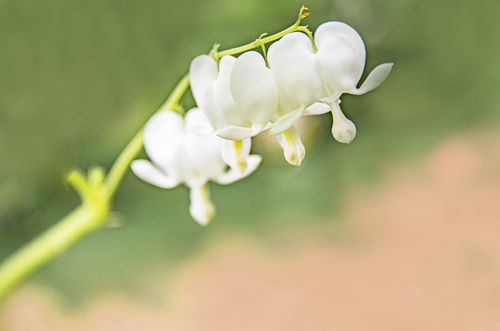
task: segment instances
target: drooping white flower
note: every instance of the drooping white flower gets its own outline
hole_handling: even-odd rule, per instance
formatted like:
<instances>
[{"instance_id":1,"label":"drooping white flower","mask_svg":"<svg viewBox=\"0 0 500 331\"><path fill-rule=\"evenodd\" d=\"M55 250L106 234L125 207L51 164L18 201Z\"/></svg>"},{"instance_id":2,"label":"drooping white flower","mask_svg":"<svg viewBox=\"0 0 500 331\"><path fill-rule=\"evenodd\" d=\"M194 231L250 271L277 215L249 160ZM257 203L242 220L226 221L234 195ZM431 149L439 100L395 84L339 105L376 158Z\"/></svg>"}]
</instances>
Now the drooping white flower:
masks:
<instances>
[{"instance_id":1,"label":"drooping white flower","mask_svg":"<svg viewBox=\"0 0 500 331\"><path fill-rule=\"evenodd\" d=\"M267 67L265 61L261 55L254 51L244 53L239 57L225 56L221 59L218 68L215 60L207 55L200 55L192 61L190 69L191 88L197 104L207 112L207 116L216 129L219 136L233 140L236 147L239 139L251 137L269 128L270 122L276 114L278 103L278 90L273 72ZM293 165L300 165L305 155L305 150L299 136L293 128L277 136L279 143L283 147L286 160ZM234 146L228 146L225 150L226 154L230 153Z\"/></svg>"},{"instance_id":2,"label":"drooping white flower","mask_svg":"<svg viewBox=\"0 0 500 331\"><path fill-rule=\"evenodd\" d=\"M338 22L328 22L321 25L315 32L314 39L317 49L315 51L311 41L307 35L299 32L288 34L271 46L268 53L268 59L270 66L274 73L279 87L279 106L270 133L277 134L290 128L297 119L304 115L317 115L331 111L333 118L332 133L335 139L343 143L349 143L354 137L356 133L355 125L343 115L340 105L340 98L343 93L359 95L369 92L379 86L389 74L392 68L393 63L384 63L373 69L361 86L357 87L365 66L366 52L364 44L358 33L351 27L344 23Z\"/></svg>"},{"instance_id":3,"label":"drooping white flower","mask_svg":"<svg viewBox=\"0 0 500 331\"><path fill-rule=\"evenodd\" d=\"M136 175L143 180L159 187L168 189L173 188L183 183L190 188L190 212L192 217L202 225L208 224L215 214L215 209L210 200L210 195L207 183L211 180L220 184L229 184L245 177L255 171L261 161L261 157L257 155L249 155L251 142L247 139L241 142L240 153L234 153L235 149L229 147L228 142L214 134L210 124L202 111L198 109L190 109L184 118L176 112L167 110L156 113L148 122L144 130L144 147L151 161L145 160L137 160L132 163L131 168ZM243 172L237 162L246 162ZM223 154L223 148L230 149Z\"/></svg>"},{"instance_id":4,"label":"drooping white flower","mask_svg":"<svg viewBox=\"0 0 500 331\"><path fill-rule=\"evenodd\" d=\"M265 129L276 110L278 101L276 84L273 73L266 65L264 58L257 52L251 51L243 54L237 58L230 56L222 57L219 64L211 57L207 55L200 55L193 60L190 66L190 73L191 89L196 102L200 108L204 110L217 135L226 139L239 140L255 136Z\"/></svg>"}]
</instances>

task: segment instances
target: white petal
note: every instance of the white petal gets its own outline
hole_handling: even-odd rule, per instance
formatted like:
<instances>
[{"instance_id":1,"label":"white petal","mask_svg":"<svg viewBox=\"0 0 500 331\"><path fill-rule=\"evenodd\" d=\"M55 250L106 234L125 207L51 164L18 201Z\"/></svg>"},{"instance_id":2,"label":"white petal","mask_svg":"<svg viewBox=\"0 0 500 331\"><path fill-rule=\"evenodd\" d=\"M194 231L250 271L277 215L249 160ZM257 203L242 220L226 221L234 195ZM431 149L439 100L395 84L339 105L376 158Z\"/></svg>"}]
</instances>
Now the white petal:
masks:
<instances>
[{"instance_id":1,"label":"white petal","mask_svg":"<svg viewBox=\"0 0 500 331\"><path fill-rule=\"evenodd\" d=\"M370 72L370 73L363 83L360 88L350 92L350 93L358 95L366 93L376 88L387 78L391 71L394 63L385 63L379 65Z\"/></svg>"},{"instance_id":2,"label":"white petal","mask_svg":"<svg viewBox=\"0 0 500 331\"><path fill-rule=\"evenodd\" d=\"M215 133L220 137L225 139L234 140L241 140L249 138L254 136L258 134L264 130L265 126L258 125L260 126L249 127L231 126L224 127Z\"/></svg>"},{"instance_id":3,"label":"white petal","mask_svg":"<svg viewBox=\"0 0 500 331\"><path fill-rule=\"evenodd\" d=\"M265 131L270 129L272 127L272 123L270 122L268 122L261 130L261 131Z\"/></svg>"},{"instance_id":4,"label":"white petal","mask_svg":"<svg viewBox=\"0 0 500 331\"><path fill-rule=\"evenodd\" d=\"M226 172L219 177L214 179L215 182L224 185L230 184L235 182L246 177L251 174L257 169L260 164L262 160L261 156L257 155L250 155L247 160L247 165L246 169L242 172L237 169L231 168Z\"/></svg>"},{"instance_id":5,"label":"white petal","mask_svg":"<svg viewBox=\"0 0 500 331\"><path fill-rule=\"evenodd\" d=\"M353 122L347 118L345 116L342 111L338 102L332 103L332 115L333 119L332 128L332 134L334 138L338 141L342 143L349 143L355 138L356 134L356 128Z\"/></svg>"},{"instance_id":6,"label":"white petal","mask_svg":"<svg viewBox=\"0 0 500 331\"><path fill-rule=\"evenodd\" d=\"M329 42L329 38L342 38L350 42L356 49L358 53L365 55L365 48L364 43L361 37L357 31L347 24L342 22L336 21L331 21L321 24L316 30L314 36L315 42L318 48L322 47L324 44ZM363 58L363 62L366 60Z\"/></svg>"},{"instance_id":7,"label":"white petal","mask_svg":"<svg viewBox=\"0 0 500 331\"><path fill-rule=\"evenodd\" d=\"M364 45L362 40L355 30L343 23L337 22L329 22L320 26L316 32L315 38L318 48L317 56L320 73L324 82L326 83L325 88L328 94L338 92L342 93L350 91L354 89L359 81L363 72L366 54Z\"/></svg>"},{"instance_id":8,"label":"white petal","mask_svg":"<svg viewBox=\"0 0 500 331\"><path fill-rule=\"evenodd\" d=\"M219 74L213 86L213 90L214 102L217 108L218 124L217 129L219 129L229 125L246 126L249 120L245 118L245 114L239 110L234 101L230 86L230 79L236 59L234 56L227 55L222 57L219 63Z\"/></svg>"},{"instance_id":9,"label":"white petal","mask_svg":"<svg viewBox=\"0 0 500 331\"><path fill-rule=\"evenodd\" d=\"M228 123L232 125L242 126L246 126L249 122L244 112L237 107L233 99L230 88L230 78L235 62L237 61L235 57L231 56L225 56L220 60L219 67L219 74L217 79L214 84L214 89L213 89L215 101L223 119L224 117L224 123Z\"/></svg>"},{"instance_id":10,"label":"white petal","mask_svg":"<svg viewBox=\"0 0 500 331\"><path fill-rule=\"evenodd\" d=\"M315 55L313 49L312 43L308 36L300 32L296 32L287 35L270 46L268 53L268 59L270 67L274 71L280 94L280 106L284 108L284 112L288 112L301 106L306 106L314 102L319 98L321 89L321 80L317 68ZM291 107L293 109L285 109Z\"/></svg>"},{"instance_id":11,"label":"white petal","mask_svg":"<svg viewBox=\"0 0 500 331\"><path fill-rule=\"evenodd\" d=\"M224 171L226 166L221 155L221 139L214 134L208 135L200 135L189 133L185 135L184 142L184 149L187 160L187 165L184 166L185 175L185 182L190 186L196 186L200 183L206 182L209 178L216 177L220 175Z\"/></svg>"},{"instance_id":12,"label":"white petal","mask_svg":"<svg viewBox=\"0 0 500 331\"><path fill-rule=\"evenodd\" d=\"M285 158L290 165L299 166L302 162L305 156L305 148L301 140L300 136L294 127L293 127L288 130L284 132L277 136L278 141L283 149Z\"/></svg>"},{"instance_id":13,"label":"white petal","mask_svg":"<svg viewBox=\"0 0 500 331\"><path fill-rule=\"evenodd\" d=\"M185 120L186 130L191 133L199 135L209 135L214 133L214 130L211 125L207 118L205 113L200 109L196 108L192 108L187 112L185 116Z\"/></svg>"},{"instance_id":14,"label":"white petal","mask_svg":"<svg viewBox=\"0 0 500 331\"><path fill-rule=\"evenodd\" d=\"M205 114L211 125L215 130L227 126L226 120L224 115L222 111L217 104L215 96L213 91L213 87L209 87L205 93L203 101L204 101L203 105L197 104L202 110Z\"/></svg>"},{"instance_id":15,"label":"white petal","mask_svg":"<svg viewBox=\"0 0 500 331\"><path fill-rule=\"evenodd\" d=\"M292 127L295 122L302 116L304 112L304 108L300 108L296 110L291 112L290 112L276 120L270 130L270 135L275 135L285 131Z\"/></svg>"},{"instance_id":16,"label":"white petal","mask_svg":"<svg viewBox=\"0 0 500 331\"><path fill-rule=\"evenodd\" d=\"M250 51L243 54L237 59L232 70L230 80L230 87L233 98L238 108L251 123L264 126L269 120L276 109L278 103L277 88L273 73L266 65L265 61L261 55L254 51Z\"/></svg>"},{"instance_id":17,"label":"white petal","mask_svg":"<svg viewBox=\"0 0 500 331\"><path fill-rule=\"evenodd\" d=\"M136 160L131 163L131 168L135 175L147 182L153 185L163 188L168 189L173 188L179 184L179 182L176 178L168 176L160 170L150 162L146 160Z\"/></svg>"},{"instance_id":18,"label":"white petal","mask_svg":"<svg viewBox=\"0 0 500 331\"><path fill-rule=\"evenodd\" d=\"M194 220L196 220L199 224L203 226L207 225L215 215L215 208L210 199L210 194L209 189L207 184L196 187L191 187L190 192L190 213Z\"/></svg>"},{"instance_id":19,"label":"white petal","mask_svg":"<svg viewBox=\"0 0 500 331\"><path fill-rule=\"evenodd\" d=\"M163 169L171 166L172 162L174 162L179 145L182 141L183 137L183 119L180 115L173 111L165 110L154 114L147 123L144 130L144 144L146 152L152 161Z\"/></svg>"},{"instance_id":20,"label":"white petal","mask_svg":"<svg viewBox=\"0 0 500 331\"><path fill-rule=\"evenodd\" d=\"M203 108L205 104L204 99L206 95L207 90L212 86L216 79L218 74L218 70L216 61L211 57L207 55L200 55L192 60L189 71L191 89L195 100L197 104Z\"/></svg>"},{"instance_id":21,"label":"white petal","mask_svg":"<svg viewBox=\"0 0 500 331\"><path fill-rule=\"evenodd\" d=\"M326 104L322 102L317 102L306 108L304 115L319 115L324 114L330 112L330 107Z\"/></svg>"},{"instance_id":22,"label":"white petal","mask_svg":"<svg viewBox=\"0 0 500 331\"><path fill-rule=\"evenodd\" d=\"M197 104L205 113L213 128L217 129L217 128L225 126L225 120L216 102L214 94L214 86L219 74L218 70L217 63L213 58L207 55L200 55L191 62L190 69L190 80L192 93Z\"/></svg>"},{"instance_id":23,"label":"white petal","mask_svg":"<svg viewBox=\"0 0 500 331\"><path fill-rule=\"evenodd\" d=\"M250 138L242 140L235 140L237 141L222 139L221 148L221 154L224 162L232 168L237 170L240 172L244 172L248 165L248 158L250 153L251 145L251 140Z\"/></svg>"}]
</instances>

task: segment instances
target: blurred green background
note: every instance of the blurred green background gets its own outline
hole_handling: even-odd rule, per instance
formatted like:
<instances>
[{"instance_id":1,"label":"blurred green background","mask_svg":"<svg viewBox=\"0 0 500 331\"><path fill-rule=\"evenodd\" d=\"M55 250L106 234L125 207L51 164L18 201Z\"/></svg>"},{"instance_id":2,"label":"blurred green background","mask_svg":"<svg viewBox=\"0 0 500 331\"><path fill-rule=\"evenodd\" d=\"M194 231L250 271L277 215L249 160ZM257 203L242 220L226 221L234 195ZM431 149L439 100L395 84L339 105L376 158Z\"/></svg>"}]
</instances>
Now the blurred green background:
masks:
<instances>
[{"instance_id":1,"label":"blurred green background","mask_svg":"<svg viewBox=\"0 0 500 331\"><path fill-rule=\"evenodd\" d=\"M262 141L255 142L254 150L266 156L260 170L248 179L228 187L212 186L212 192L219 214L210 227L203 229L188 217L188 189L163 190L149 186L129 174L117 196L114 215L124 226L105 230L87 237L36 275L35 279L56 288L69 298L79 301L98 292L117 289L132 293L140 291L137 279L160 265L175 269L179 262L191 256L215 238L237 232L265 239L293 224L305 224L319 227L334 222L346 193L363 184L376 182L382 170L399 163L412 164L431 146L449 134L479 126L496 126L500 118L500 41L500 2L496 0L470 1L368 0L307 1L312 13L308 22L313 29L326 20L343 20L356 28L365 40L368 52L367 70L384 61L395 61L394 71L385 83L374 92L362 97L344 96L342 105L345 112L358 126L358 138L349 146L338 144L330 136L330 116L315 117L304 127L307 156L301 169L288 166L276 146L269 147ZM5 258L77 205L77 196L64 184L64 175L75 166L84 169L96 164L109 167L121 149L161 103L179 78L185 73L192 57L208 51L216 41L226 48L252 41L263 32L277 32L295 21L301 1L227 0L142 0L0 0L0 207L0 258ZM193 105L189 98L184 106Z\"/></svg>"}]
</instances>

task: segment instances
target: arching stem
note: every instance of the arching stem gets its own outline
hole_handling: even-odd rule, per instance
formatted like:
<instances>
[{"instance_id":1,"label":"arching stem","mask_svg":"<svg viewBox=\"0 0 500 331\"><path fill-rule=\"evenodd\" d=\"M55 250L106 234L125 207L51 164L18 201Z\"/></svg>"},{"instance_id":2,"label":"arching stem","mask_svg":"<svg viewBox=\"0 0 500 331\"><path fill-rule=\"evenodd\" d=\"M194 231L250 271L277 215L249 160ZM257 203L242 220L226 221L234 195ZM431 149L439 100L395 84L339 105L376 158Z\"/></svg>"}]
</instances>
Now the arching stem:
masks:
<instances>
[{"instance_id":1,"label":"arching stem","mask_svg":"<svg viewBox=\"0 0 500 331\"><path fill-rule=\"evenodd\" d=\"M86 235L103 227L106 223L112 207L112 201L132 161L143 148L143 129L141 128L121 152L106 176L101 168L92 168L86 178L81 172L73 171L68 177L68 182L75 188L82 198L82 204L67 215L46 231L22 247L0 265L0 303L4 300L20 283L41 267L51 261ZM218 59L225 55L233 55L257 48L279 39L289 33L300 30L302 20L309 16L309 10L305 7L301 7L297 21L293 25L275 34L260 38L248 44L219 52L218 47L214 48L211 55ZM166 101L157 111L168 109L178 110L182 99L189 87L189 77L187 73L177 84L170 94Z\"/></svg>"}]
</instances>

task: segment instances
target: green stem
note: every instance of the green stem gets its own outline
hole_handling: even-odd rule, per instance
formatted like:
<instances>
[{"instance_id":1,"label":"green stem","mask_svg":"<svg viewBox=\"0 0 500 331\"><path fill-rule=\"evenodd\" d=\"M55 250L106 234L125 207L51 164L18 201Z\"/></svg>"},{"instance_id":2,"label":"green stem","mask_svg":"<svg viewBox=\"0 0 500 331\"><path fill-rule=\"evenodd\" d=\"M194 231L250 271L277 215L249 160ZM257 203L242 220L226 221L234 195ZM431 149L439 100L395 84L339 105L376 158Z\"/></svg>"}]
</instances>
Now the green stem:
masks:
<instances>
[{"instance_id":1,"label":"green stem","mask_svg":"<svg viewBox=\"0 0 500 331\"><path fill-rule=\"evenodd\" d=\"M141 129L133 138L120 154L110 170L106 180L106 186L111 197L114 195L129 167L130 163L141 150L143 146L143 130ZM158 111L170 109L175 110L179 105L181 99L189 87L189 76L186 74L178 83L166 101L158 110Z\"/></svg>"},{"instance_id":2,"label":"green stem","mask_svg":"<svg viewBox=\"0 0 500 331\"><path fill-rule=\"evenodd\" d=\"M314 52L316 53L318 50L313 34L311 30L306 26L299 26L296 30L307 34L312 43Z\"/></svg>"},{"instance_id":3,"label":"green stem","mask_svg":"<svg viewBox=\"0 0 500 331\"><path fill-rule=\"evenodd\" d=\"M83 199L82 204L58 222L51 228L22 247L0 265L0 303L4 300L19 284L39 268L49 262L90 232L101 229L105 224L111 209L111 203L116 192L129 168L130 164L143 147L143 129L141 129L126 146L115 161L108 174L101 182L93 183L96 172L90 172L87 180L81 173L74 175L71 182L80 193ZM245 45L219 52L214 54L217 59L225 55L233 55L257 48L263 45L277 40L289 33L302 29L300 22L310 14L306 7L302 7L297 20L292 26L273 35L263 38L259 38L252 42ZM189 76L185 75L178 83L165 102L158 110L178 110L182 98L189 87Z\"/></svg>"},{"instance_id":4,"label":"green stem","mask_svg":"<svg viewBox=\"0 0 500 331\"><path fill-rule=\"evenodd\" d=\"M54 226L36 239L25 246L15 254L3 262L0 272L0 299L4 299L18 284L37 269L58 255L75 242L89 232L93 230L100 221L99 219L100 215L91 209L81 205L61 220Z\"/></svg>"},{"instance_id":5,"label":"green stem","mask_svg":"<svg viewBox=\"0 0 500 331\"><path fill-rule=\"evenodd\" d=\"M281 38L287 34L297 31L302 28L301 25L302 20L309 16L309 11L307 7L302 6L302 8L300 9L297 21L291 26L275 34L262 38L258 38L254 41L244 45L234 48L229 49L224 51L217 52L217 58L219 59L227 55L231 55L238 54L260 47L265 44L273 42Z\"/></svg>"}]
</instances>

